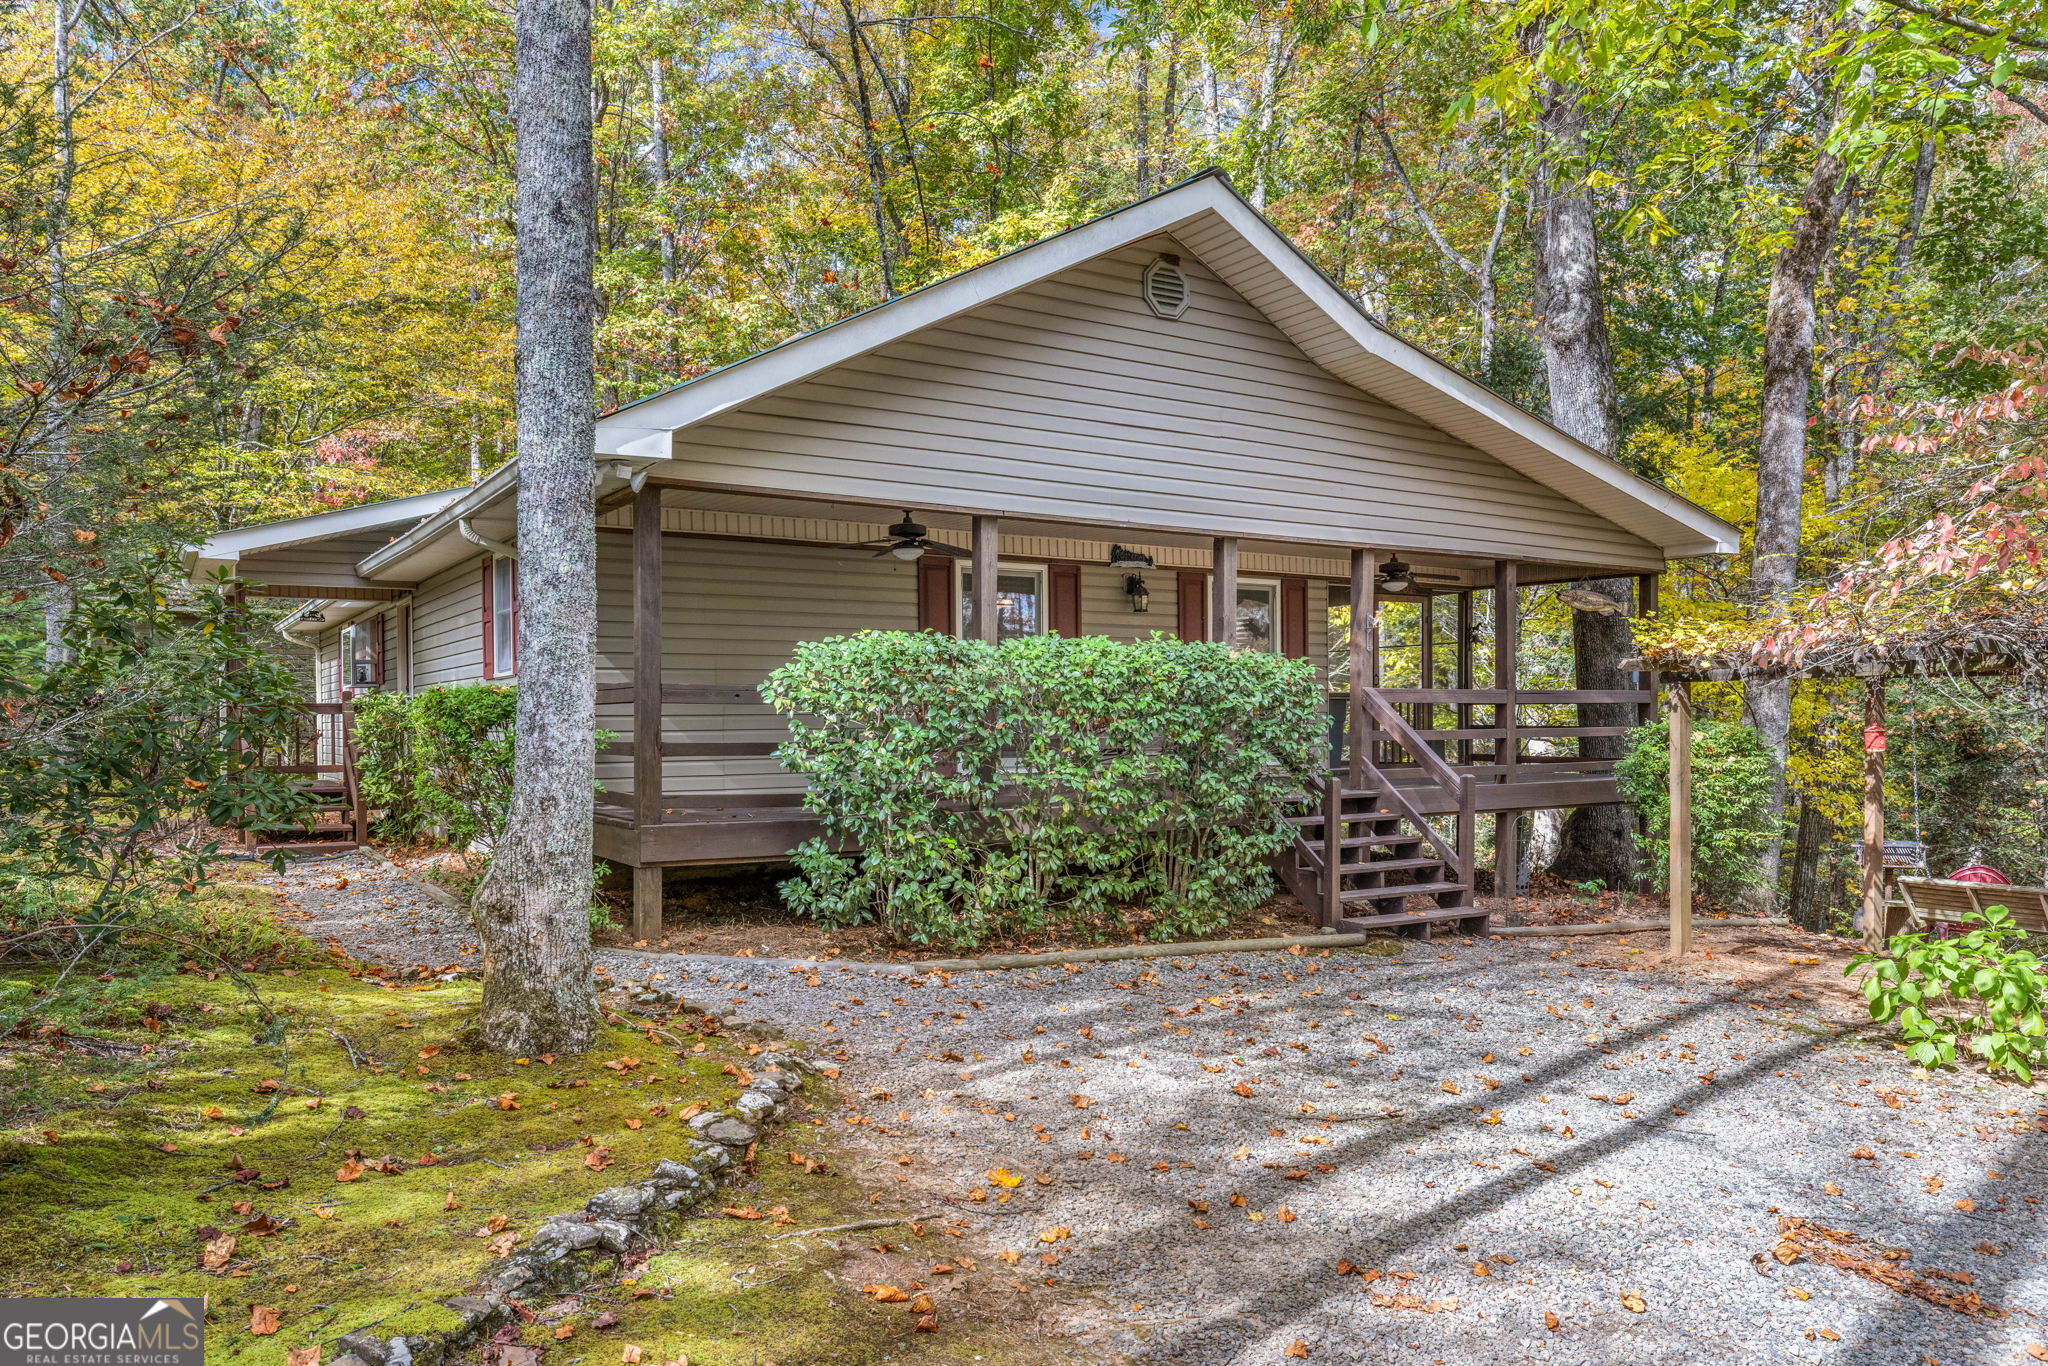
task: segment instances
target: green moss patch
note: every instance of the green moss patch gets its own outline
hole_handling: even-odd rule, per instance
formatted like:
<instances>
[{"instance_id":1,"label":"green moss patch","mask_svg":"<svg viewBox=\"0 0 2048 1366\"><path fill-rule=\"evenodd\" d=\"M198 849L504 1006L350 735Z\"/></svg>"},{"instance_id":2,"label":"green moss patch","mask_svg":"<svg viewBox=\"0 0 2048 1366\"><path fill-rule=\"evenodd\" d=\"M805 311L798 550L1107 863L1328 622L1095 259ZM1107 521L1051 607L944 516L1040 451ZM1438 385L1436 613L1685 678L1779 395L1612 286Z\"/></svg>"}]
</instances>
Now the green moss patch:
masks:
<instances>
[{"instance_id":1,"label":"green moss patch","mask_svg":"<svg viewBox=\"0 0 2048 1366\"><path fill-rule=\"evenodd\" d=\"M753 1051L741 1041L661 1029L609 1027L587 1059L503 1059L464 1042L478 999L474 983L385 984L324 970L256 977L271 1021L231 979L186 972L150 983L82 1022L89 1048L13 1040L0 1056L13 1101L0 1137L0 1293L16 1296L207 1296L210 1362L282 1363L287 1349L327 1341L352 1330L431 1333L454 1322L436 1301L463 1291L511 1238L521 1243L547 1215L574 1210L601 1188L645 1176L654 1162L686 1151L686 1112L732 1099ZM269 1336L250 1332L254 1307L278 1309L281 1327Z\"/></svg>"},{"instance_id":2,"label":"green moss patch","mask_svg":"<svg viewBox=\"0 0 2048 1366\"><path fill-rule=\"evenodd\" d=\"M1007 1264L947 1218L864 1229L843 1229L896 1212L839 1167L822 1128L800 1120L758 1144L751 1168L734 1171L720 1195L674 1231L663 1250L610 1284L532 1308L535 1319L519 1325L514 1342L540 1350L542 1365L621 1362L635 1357L648 1366L860 1366L1076 1366L1113 1359L1069 1340L1044 1338L1036 1330L1046 1290L1026 1264ZM883 1303L863 1286L892 1286L906 1298ZM931 1297L924 1328L920 1295ZM799 1237L805 1230L836 1229L844 1231Z\"/></svg>"}]
</instances>

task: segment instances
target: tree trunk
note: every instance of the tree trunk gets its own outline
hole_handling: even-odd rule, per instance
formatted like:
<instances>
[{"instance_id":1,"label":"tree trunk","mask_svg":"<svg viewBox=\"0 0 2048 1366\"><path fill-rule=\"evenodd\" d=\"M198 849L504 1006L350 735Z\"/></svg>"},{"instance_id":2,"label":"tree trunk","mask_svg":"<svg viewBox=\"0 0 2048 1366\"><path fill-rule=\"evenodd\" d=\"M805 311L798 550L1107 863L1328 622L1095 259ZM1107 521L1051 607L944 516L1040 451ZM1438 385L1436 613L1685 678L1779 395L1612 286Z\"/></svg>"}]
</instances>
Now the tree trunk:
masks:
<instances>
[{"instance_id":1,"label":"tree trunk","mask_svg":"<svg viewBox=\"0 0 2048 1366\"><path fill-rule=\"evenodd\" d=\"M55 173L46 201L46 240L50 374L60 373L70 325L68 257L69 214L76 175L75 103L72 82L73 29L82 17L83 4L57 0L53 7L51 56L53 61L51 93L53 122L57 146ZM74 652L65 640L76 592L68 583L52 582L43 599L45 665L52 668L72 662ZM72 436L63 404L50 405L44 448L42 477L55 483L64 477L64 456Z\"/></svg>"},{"instance_id":2,"label":"tree trunk","mask_svg":"<svg viewBox=\"0 0 2048 1366\"><path fill-rule=\"evenodd\" d=\"M657 58L650 64L650 114L652 127L649 157L657 207L658 245L660 261L660 277L665 290L673 287L676 279L676 262L674 228L670 198L671 172L667 136L664 66L662 59ZM673 315L675 311L673 298L664 296L663 311Z\"/></svg>"},{"instance_id":3,"label":"tree trunk","mask_svg":"<svg viewBox=\"0 0 2048 1366\"><path fill-rule=\"evenodd\" d=\"M1822 856L1829 833L1826 819L1818 803L1809 798L1801 800L1796 827L1795 850L1787 901L1789 917L1800 927L1817 932L1825 929L1828 907L1821 880Z\"/></svg>"},{"instance_id":4,"label":"tree trunk","mask_svg":"<svg viewBox=\"0 0 2048 1366\"><path fill-rule=\"evenodd\" d=\"M1552 82L1543 100L1538 131L1536 257L1541 339L1553 425L1603 455L1613 458L1619 439L1611 343L1605 320L1594 205L1585 187L1585 116L1578 89ZM1634 821L1627 806L1613 804L1572 809L1564 823L1550 871L1573 882L1597 881L1613 889L1631 884L1636 873ZM1580 689L1626 688L1634 681L1621 665L1632 651L1632 632L1627 615L1578 613L1572 618L1576 685ZM1629 703L1580 706L1580 725L1627 726L1635 719ZM1581 757L1619 758L1623 747L1619 736L1579 739ZM1627 578L1595 580L1586 586L1624 603L1630 600L1636 585Z\"/></svg>"},{"instance_id":5,"label":"tree trunk","mask_svg":"<svg viewBox=\"0 0 2048 1366\"><path fill-rule=\"evenodd\" d=\"M1150 93L1150 56L1149 49L1139 57L1136 67L1135 79L1136 95L1136 180L1138 197L1143 197L1151 193L1151 163L1150 130L1151 116Z\"/></svg>"},{"instance_id":6,"label":"tree trunk","mask_svg":"<svg viewBox=\"0 0 2048 1366\"><path fill-rule=\"evenodd\" d=\"M510 1053L581 1052L595 1033L589 911L593 886L595 535L594 480L595 169L591 142L591 0L519 0L516 38L516 356L521 627L514 783L505 827L475 902L484 959L481 1033L485 1045Z\"/></svg>"},{"instance_id":7,"label":"tree trunk","mask_svg":"<svg viewBox=\"0 0 2048 1366\"><path fill-rule=\"evenodd\" d=\"M1796 583L1806 454L1806 436L1812 377L1817 283L1828 258L1842 207L1845 163L1840 155L1824 148L1816 158L1790 235L1773 265L1764 328L1758 482L1751 579L1761 607L1768 611L1789 601ZM1749 715L1771 749L1773 776L1767 808L1773 827L1782 823L1785 797L1785 766L1790 728L1791 686L1787 679L1751 683L1745 692ZM1763 859L1764 886L1774 895L1782 858L1782 839L1768 840Z\"/></svg>"},{"instance_id":8,"label":"tree trunk","mask_svg":"<svg viewBox=\"0 0 2048 1366\"><path fill-rule=\"evenodd\" d=\"M850 92L855 100L857 117L860 123L863 154L870 182L871 214L877 238L879 265L885 299L897 295L892 230L894 218L887 201L888 174L884 153L876 131L878 127L873 102L868 87L859 20L849 0L842 0L841 7L847 27Z\"/></svg>"}]
</instances>

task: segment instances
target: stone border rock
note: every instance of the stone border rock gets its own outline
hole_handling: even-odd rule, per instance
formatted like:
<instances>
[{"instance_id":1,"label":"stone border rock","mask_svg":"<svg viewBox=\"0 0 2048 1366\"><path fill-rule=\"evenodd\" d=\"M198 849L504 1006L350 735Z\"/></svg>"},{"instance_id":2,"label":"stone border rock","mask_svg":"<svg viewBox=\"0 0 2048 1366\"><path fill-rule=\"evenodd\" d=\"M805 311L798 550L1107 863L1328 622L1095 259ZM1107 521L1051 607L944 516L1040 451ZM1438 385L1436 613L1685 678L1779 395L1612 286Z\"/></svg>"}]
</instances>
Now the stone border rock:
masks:
<instances>
[{"instance_id":1,"label":"stone border rock","mask_svg":"<svg viewBox=\"0 0 2048 1366\"><path fill-rule=\"evenodd\" d=\"M468 1345L515 1318L515 1304L538 1296L568 1294L588 1286L600 1264L657 1241L675 1220L713 1198L721 1175L739 1163L766 1125L783 1114L817 1064L791 1048L764 1052L747 1088L729 1108L698 1113L687 1122L694 1135L681 1155L657 1161L646 1179L608 1188L591 1197L579 1211L547 1217L522 1247L489 1266L476 1280L477 1292L440 1301L458 1320L456 1327L435 1334L380 1338L366 1329L345 1334L332 1344L341 1353L328 1366L438 1366L455 1350ZM635 1004L676 1008L709 1016L738 1032L757 1032L730 1007L688 999L672 991L650 988L633 993Z\"/></svg>"}]
</instances>

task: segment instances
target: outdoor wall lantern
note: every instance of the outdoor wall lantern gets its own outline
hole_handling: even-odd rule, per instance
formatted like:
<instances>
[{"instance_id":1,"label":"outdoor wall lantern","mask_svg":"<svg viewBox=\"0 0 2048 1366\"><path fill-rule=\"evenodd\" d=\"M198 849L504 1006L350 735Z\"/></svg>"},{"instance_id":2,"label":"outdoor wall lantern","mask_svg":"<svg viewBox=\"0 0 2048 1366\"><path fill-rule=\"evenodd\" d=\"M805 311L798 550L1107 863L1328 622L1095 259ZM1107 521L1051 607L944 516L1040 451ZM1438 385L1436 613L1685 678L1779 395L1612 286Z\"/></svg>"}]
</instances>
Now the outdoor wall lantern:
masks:
<instances>
[{"instance_id":1,"label":"outdoor wall lantern","mask_svg":"<svg viewBox=\"0 0 2048 1366\"><path fill-rule=\"evenodd\" d=\"M1124 587L1131 604L1132 613L1145 613L1149 611L1149 590L1141 575L1133 573L1127 576Z\"/></svg>"},{"instance_id":2,"label":"outdoor wall lantern","mask_svg":"<svg viewBox=\"0 0 2048 1366\"><path fill-rule=\"evenodd\" d=\"M1391 593L1404 593L1412 587L1412 572L1409 566L1396 556L1391 558L1382 565L1379 575L1379 586Z\"/></svg>"}]
</instances>

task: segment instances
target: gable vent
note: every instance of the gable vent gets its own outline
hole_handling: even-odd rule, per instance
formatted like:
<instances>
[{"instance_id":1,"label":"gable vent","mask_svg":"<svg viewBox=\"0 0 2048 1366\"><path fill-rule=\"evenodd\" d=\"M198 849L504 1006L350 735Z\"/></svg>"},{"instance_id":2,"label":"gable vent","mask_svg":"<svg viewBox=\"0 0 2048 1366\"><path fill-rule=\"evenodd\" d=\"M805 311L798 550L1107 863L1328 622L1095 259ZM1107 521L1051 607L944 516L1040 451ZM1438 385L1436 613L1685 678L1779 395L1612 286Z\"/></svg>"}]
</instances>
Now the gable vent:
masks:
<instances>
[{"instance_id":1,"label":"gable vent","mask_svg":"<svg viewBox=\"0 0 2048 1366\"><path fill-rule=\"evenodd\" d=\"M1191 297L1190 284L1175 255L1162 255L1146 267L1141 278L1141 293L1149 308L1159 317L1176 320L1186 311Z\"/></svg>"}]
</instances>

